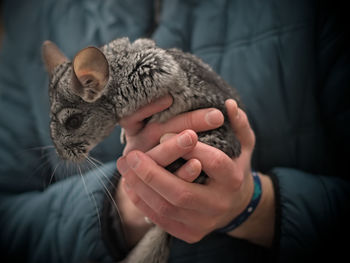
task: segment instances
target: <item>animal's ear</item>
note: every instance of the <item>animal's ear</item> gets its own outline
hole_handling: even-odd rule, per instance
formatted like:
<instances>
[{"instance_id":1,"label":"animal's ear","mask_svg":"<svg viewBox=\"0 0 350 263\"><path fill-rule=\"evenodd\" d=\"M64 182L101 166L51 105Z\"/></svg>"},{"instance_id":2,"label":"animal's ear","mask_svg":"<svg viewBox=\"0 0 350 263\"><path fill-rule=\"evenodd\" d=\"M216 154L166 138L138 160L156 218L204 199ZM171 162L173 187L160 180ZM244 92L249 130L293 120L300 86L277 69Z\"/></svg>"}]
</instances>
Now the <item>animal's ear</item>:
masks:
<instances>
[{"instance_id":1,"label":"animal's ear","mask_svg":"<svg viewBox=\"0 0 350 263\"><path fill-rule=\"evenodd\" d=\"M47 70L51 78L54 68L57 66L65 62L69 61L68 59L53 42L52 42L48 40L43 43L42 48L42 55L46 70Z\"/></svg>"},{"instance_id":2,"label":"animal's ear","mask_svg":"<svg viewBox=\"0 0 350 263\"><path fill-rule=\"evenodd\" d=\"M73 72L74 70L73 82L72 89L73 87L73 92L87 102L93 102L97 100L102 94L103 90L108 82L109 74L109 67L108 62L105 56L99 48L93 47L88 47L78 52L73 61Z\"/></svg>"}]
</instances>

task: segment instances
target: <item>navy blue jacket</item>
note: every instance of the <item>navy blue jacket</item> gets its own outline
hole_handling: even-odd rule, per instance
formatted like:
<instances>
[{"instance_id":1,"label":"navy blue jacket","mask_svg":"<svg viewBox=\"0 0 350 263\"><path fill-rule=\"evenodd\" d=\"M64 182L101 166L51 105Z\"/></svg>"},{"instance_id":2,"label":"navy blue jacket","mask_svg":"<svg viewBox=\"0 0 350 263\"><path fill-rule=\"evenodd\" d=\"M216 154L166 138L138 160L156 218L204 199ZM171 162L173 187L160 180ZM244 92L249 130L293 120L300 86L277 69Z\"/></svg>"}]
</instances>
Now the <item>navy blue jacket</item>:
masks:
<instances>
[{"instance_id":1,"label":"navy blue jacket","mask_svg":"<svg viewBox=\"0 0 350 263\"><path fill-rule=\"evenodd\" d=\"M177 47L195 54L211 65L224 79L239 91L256 135L257 141L252 162L254 169L270 175L273 180L276 194L276 234L273 248L266 249L245 241L214 233L196 244L190 245L177 239L173 243L169 262L251 262L264 260L276 260L282 262L301 260L307 257L324 256L329 252L335 255L344 252L337 238L348 231L350 189L348 162L350 155L350 105L349 101L350 83L350 53L346 23L335 4L329 5L327 1L219 0L164 0L159 7L150 0L61 1L49 0L15 1L3 1L5 35L0 52L0 258L11 258L26 262L114 262L110 236L114 233L105 233L103 210L107 197L105 188L112 189L109 178L113 177L116 159L123 149L119 142L119 128L91 154L103 162L102 173L91 166L82 178L77 169L61 165L52 147L49 134L48 79L41 61L40 49L42 41L49 39L55 42L71 59L79 49L89 45L99 46L118 37L127 36L132 40L141 37L151 37L163 48Z\"/></svg>"}]
</instances>

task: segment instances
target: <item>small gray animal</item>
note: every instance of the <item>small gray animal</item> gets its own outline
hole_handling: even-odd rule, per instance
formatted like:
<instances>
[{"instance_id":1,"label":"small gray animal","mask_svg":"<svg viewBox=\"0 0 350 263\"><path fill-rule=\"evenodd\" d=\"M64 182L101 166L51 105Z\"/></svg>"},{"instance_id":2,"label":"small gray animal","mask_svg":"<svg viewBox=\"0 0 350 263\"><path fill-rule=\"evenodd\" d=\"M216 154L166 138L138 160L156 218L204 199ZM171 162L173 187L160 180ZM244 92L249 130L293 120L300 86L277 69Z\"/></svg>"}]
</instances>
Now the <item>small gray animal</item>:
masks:
<instances>
[{"instance_id":1,"label":"small gray animal","mask_svg":"<svg viewBox=\"0 0 350 263\"><path fill-rule=\"evenodd\" d=\"M240 153L240 144L233 132L229 123L224 105L226 99L233 98L241 105L236 91L231 87L206 64L195 56L176 49L169 49L165 50L157 47L153 41L148 39L139 39L132 43L126 38L119 38L100 48L88 47L77 53L72 62L67 59L54 43L47 41L43 44L43 55L45 66L50 75L49 94L51 107L50 112L51 121L50 126L52 140L60 157L69 161L79 162L85 159L90 150L110 134L121 118L133 114L136 110L162 96L169 94L173 97L173 103L168 109L154 115L148 120L163 122L178 114L202 108L215 107L222 111L225 117L225 122L220 128L210 131L197 133L200 141L220 149L231 157L238 157ZM157 227L153 227L129 254L125 261L134 263L145 262L161 263L166 262L168 255L168 240L167 235ZM185 162L181 159L166 168L172 172ZM200 178L206 178L203 173Z\"/></svg>"}]
</instances>

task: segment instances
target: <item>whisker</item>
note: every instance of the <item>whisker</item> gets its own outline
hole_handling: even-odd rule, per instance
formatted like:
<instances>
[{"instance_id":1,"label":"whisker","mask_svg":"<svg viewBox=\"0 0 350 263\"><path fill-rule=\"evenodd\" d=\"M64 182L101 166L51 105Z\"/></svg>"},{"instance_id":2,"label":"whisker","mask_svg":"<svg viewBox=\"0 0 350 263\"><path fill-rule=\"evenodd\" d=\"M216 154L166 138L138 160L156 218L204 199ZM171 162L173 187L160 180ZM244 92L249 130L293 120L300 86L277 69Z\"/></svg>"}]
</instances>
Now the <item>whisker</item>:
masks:
<instances>
[{"instance_id":1,"label":"whisker","mask_svg":"<svg viewBox=\"0 0 350 263\"><path fill-rule=\"evenodd\" d=\"M65 168L67 169L65 169L67 172L66 171L67 175L68 178L69 174L69 164L66 160L64 163L65 163Z\"/></svg>"},{"instance_id":2,"label":"whisker","mask_svg":"<svg viewBox=\"0 0 350 263\"><path fill-rule=\"evenodd\" d=\"M100 165L102 165L104 164L99 161L98 161L90 156L86 155L84 155L86 159L89 163L93 165L93 167L94 167L100 171L101 173L106 179L111 186L115 187L115 185L110 179L101 169L95 162L97 161Z\"/></svg>"},{"instance_id":3,"label":"whisker","mask_svg":"<svg viewBox=\"0 0 350 263\"><path fill-rule=\"evenodd\" d=\"M41 151L41 154L45 154L46 155L53 151L54 151L55 147L52 145L44 145L46 146L42 146L26 148L16 151L16 154L20 155L25 153L27 152L36 151Z\"/></svg>"},{"instance_id":4,"label":"whisker","mask_svg":"<svg viewBox=\"0 0 350 263\"><path fill-rule=\"evenodd\" d=\"M50 177L49 184L50 185L51 184L55 174L58 167L60 166L61 162L58 162L55 167Z\"/></svg>"},{"instance_id":5,"label":"whisker","mask_svg":"<svg viewBox=\"0 0 350 263\"><path fill-rule=\"evenodd\" d=\"M36 166L34 170L32 170L30 174L33 175L34 175L41 170L47 166L49 166L47 165L51 162L49 160L45 158L47 156L45 156L41 157L38 161L39 164L40 162L40 164Z\"/></svg>"},{"instance_id":6,"label":"whisker","mask_svg":"<svg viewBox=\"0 0 350 263\"><path fill-rule=\"evenodd\" d=\"M42 149L40 150L54 149L55 148L54 145L45 145L47 146L37 147ZM35 150L35 147L34 148Z\"/></svg>"},{"instance_id":7,"label":"whisker","mask_svg":"<svg viewBox=\"0 0 350 263\"><path fill-rule=\"evenodd\" d=\"M53 146L46 146L44 147L36 147L26 150L19 151L15 154L17 155L19 159L26 158L26 152L30 151L31 150L39 150L43 151L38 155L37 161L31 164L32 169L30 169L30 171L27 176L37 176L39 175L43 177L46 177L51 167L50 163L51 163L52 159L50 158L53 152L52 150L45 150L46 148L48 149L52 147L53 149Z\"/></svg>"},{"instance_id":8,"label":"whisker","mask_svg":"<svg viewBox=\"0 0 350 263\"><path fill-rule=\"evenodd\" d=\"M121 220L122 220L121 213L115 200L109 190L105 183L104 183L102 179L99 179L99 181L105 190L109 198L112 202ZM102 169L93 162L93 160L91 160L89 156L86 155L86 160L96 168L102 175L111 185L111 186L116 187L115 185L103 171ZM93 171L95 170L92 171L95 173L97 173Z\"/></svg>"},{"instance_id":9,"label":"whisker","mask_svg":"<svg viewBox=\"0 0 350 263\"><path fill-rule=\"evenodd\" d=\"M25 148L24 151L29 151L33 150L33 151L37 150L41 150L54 149L55 148L54 145L45 145L43 146L39 146L35 147Z\"/></svg>"},{"instance_id":10,"label":"whisker","mask_svg":"<svg viewBox=\"0 0 350 263\"><path fill-rule=\"evenodd\" d=\"M95 158L91 156L89 156L85 154L85 157L88 159L90 159L96 163L100 165L103 165L103 163Z\"/></svg>"},{"instance_id":11,"label":"whisker","mask_svg":"<svg viewBox=\"0 0 350 263\"><path fill-rule=\"evenodd\" d=\"M78 166L79 173L82 179L85 190L90 200L91 201L92 201L94 205L96 210L96 214L98 218L99 224L100 229L102 226L101 220L97 204L96 200L94 196L91 192L89 192L83 175L81 169L79 165Z\"/></svg>"},{"instance_id":12,"label":"whisker","mask_svg":"<svg viewBox=\"0 0 350 263\"><path fill-rule=\"evenodd\" d=\"M121 213L117 204L114 198L109 190L101 178L97 177L99 182L100 182L109 198L112 203L112 204L115 208L117 213L118 214L121 221L121 223L123 223L123 219L122 218ZM93 170L93 172L97 175L96 171ZM100 172L102 171L100 170L99 170ZM106 177L106 175L103 176Z\"/></svg>"}]
</instances>

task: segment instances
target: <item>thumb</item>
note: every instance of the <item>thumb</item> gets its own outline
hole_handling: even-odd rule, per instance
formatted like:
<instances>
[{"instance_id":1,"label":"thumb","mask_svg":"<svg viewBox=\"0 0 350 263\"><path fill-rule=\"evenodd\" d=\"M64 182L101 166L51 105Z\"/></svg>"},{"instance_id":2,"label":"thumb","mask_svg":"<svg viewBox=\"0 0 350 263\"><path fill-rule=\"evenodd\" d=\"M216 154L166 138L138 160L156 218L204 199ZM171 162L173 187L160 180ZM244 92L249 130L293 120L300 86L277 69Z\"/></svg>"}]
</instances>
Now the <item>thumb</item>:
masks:
<instances>
[{"instance_id":1,"label":"thumb","mask_svg":"<svg viewBox=\"0 0 350 263\"><path fill-rule=\"evenodd\" d=\"M249 123L248 118L246 114L242 109L238 108L237 103L234 99L229 99L225 101L225 105L227 110L229 119L231 124L231 126L238 140L240 141L242 149L242 153L243 155L246 151L247 152L251 153L254 147L255 143L255 135Z\"/></svg>"}]
</instances>

